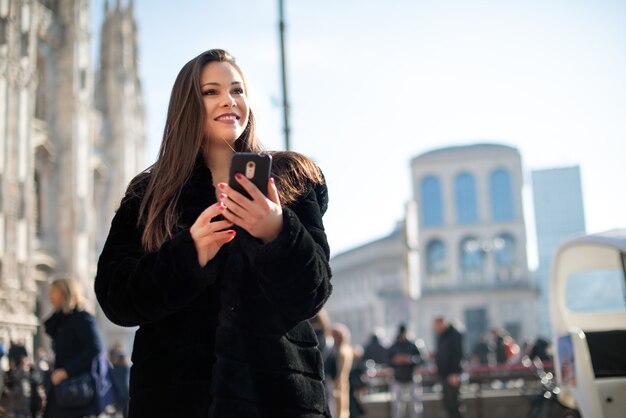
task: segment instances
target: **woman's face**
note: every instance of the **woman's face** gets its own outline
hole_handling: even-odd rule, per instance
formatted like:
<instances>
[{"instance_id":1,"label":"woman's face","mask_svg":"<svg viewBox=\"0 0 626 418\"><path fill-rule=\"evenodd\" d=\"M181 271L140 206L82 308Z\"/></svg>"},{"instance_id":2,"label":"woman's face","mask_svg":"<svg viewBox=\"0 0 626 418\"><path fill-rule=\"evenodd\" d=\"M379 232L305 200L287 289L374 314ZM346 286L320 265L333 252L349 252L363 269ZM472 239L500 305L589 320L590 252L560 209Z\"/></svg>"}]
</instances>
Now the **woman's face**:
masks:
<instances>
[{"instance_id":1,"label":"woman's face","mask_svg":"<svg viewBox=\"0 0 626 418\"><path fill-rule=\"evenodd\" d=\"M231 64L223 62L211 62L202 69L200 80L204 106L207 118L207 123L205 129L205 134L211 144L217 145L216 141L223 141L232 146L246 128L249 117L248 101L242 77L239 73Z\"/></svg>"},{"instance_id":2,"label":"woman's face","mask_svg":"<svg viewBox=\"0 0 626 418\"><path fill-rule=\"evenodd\" d=\"M49 300L51 304L55 310L59 310L62 306L64 301L64 295L62 291L58 288L54 286L50 286L48 293Z\"/></svg>"}]
</instances>

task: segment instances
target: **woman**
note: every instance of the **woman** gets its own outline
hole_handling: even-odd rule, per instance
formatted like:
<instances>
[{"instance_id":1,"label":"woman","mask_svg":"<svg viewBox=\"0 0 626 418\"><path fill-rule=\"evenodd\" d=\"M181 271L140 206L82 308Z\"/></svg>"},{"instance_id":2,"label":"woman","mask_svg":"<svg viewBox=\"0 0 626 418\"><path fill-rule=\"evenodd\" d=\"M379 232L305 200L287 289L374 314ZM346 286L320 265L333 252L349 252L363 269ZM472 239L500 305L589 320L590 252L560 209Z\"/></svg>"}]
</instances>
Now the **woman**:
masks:
<instances>
[{"instance_id":1,"label":"woman","mask_svg":"<svg viewBox=\"0 0 626 418\"><path fill-rule=\"evenodd\" d=\"M327 206L327 191L321 172L310 160L296 153L273 153L273 179L269 181L267 198L241 174L236 179L254 199L248 199L227 186L230 159L235 151L261 152L255 133L255 121L248 104L246 79L232 57L223 50L210 50L189 61L180 72L173 86L161 148L156 164L133 180L114 218L99 263L95 286L96 294L105 314L115 323L125 326L139 326L133 346L129 417L328 417L324 393L322 362L314 332L306 320L318 312L330 294L329 250L321 218Z\"/></svg>"},{"instance_id":2,"label":"woman","mask_svg":"<svg viewBox=\"0 0 626 418\"><path fill-rule=\"evenodd\" d=\"M102 345L94 316L85 311L84 299L81 288L75 280L64 278L60 278L51 283L48 294L50 302L55 311L45 322L45 330L52 340L52 345L55 355L54 368L51 375L51 383L48 388L47 401L44 418L67 418L88 416L97 414L98 408L96 396L91 403L83 408L63 408L57 402L55 394L56 387L64 380L91 371L93 359L100 353Z\"/></svg>"},{"instance_id":3,"label":"woman","mask_svg":"<svg viewBox=\"0 0 626 418\"><path fill-rule=\"evenodd\" d=\"M344 324L335 324L332 330L332 335L334 342L334 356L336 364L332 391L334 402L333 418L350 418L350 386L349 377L353 362L353 351L350 342L350 331Z\"/></svg>"}]
</instances>

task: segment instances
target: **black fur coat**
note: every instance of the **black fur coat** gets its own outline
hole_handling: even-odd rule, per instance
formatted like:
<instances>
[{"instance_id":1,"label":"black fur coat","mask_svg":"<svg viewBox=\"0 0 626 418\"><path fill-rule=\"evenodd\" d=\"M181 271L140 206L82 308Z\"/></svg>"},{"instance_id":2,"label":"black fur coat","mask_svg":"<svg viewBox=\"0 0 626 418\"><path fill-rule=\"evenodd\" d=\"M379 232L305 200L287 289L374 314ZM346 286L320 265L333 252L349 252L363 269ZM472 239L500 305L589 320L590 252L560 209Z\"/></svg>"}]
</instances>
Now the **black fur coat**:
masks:
<instances>
[{"instance_id":1,"label":"black fur coat","mask_svg":"<svg viewBox=\"0 0 626 418\"><path fill-rule=\"evenodd\" d=\"M147 254L141 244L141 228L136 227L140 200L149 175L139 181L134 191L127 193L113 220L107 240L99 260L95 286L96 295L104 312L111 321L122 326L138 326L133 349L130 391L130 417L239 417L243 418L266 417L329 417L325 393L322 362L315 334L307 320L319 311L331 293L328 246L322 220L327 204L326 185L311 185L303 196L283 210L284 226L277 239L266 246L239 228L234 240L224 246L204 268L200 268L189 228L204 209L216 202L210 170L200 162L183 188L179 200L180 227L173 239L164 243L158 251Z\"/></svg>"}]
</instances>

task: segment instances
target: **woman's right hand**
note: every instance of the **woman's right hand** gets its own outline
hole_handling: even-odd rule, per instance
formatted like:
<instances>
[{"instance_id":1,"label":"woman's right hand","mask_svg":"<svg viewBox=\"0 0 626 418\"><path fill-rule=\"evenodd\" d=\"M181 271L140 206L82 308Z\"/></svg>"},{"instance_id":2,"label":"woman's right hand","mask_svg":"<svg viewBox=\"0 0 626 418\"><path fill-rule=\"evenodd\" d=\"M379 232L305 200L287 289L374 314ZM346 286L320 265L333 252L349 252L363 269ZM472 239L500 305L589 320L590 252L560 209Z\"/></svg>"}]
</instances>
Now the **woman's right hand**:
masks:
<instances>
[{"instance_id":1,"label":"woman's right hand","mask_svg":"<svg viewBox=\"0 0 626 418\"><path fill-rule=\"evenodd\" d=\"M212 259L213 259L221 247L234 239L236 232L231 229L226 229L233 226L232 222L225 220L211 222L212 219L221 214L221 207L224 203L218 202L204 210L198 217L190 229L190 233L195 245L198 256L199 266L204 267Z\"/></svg>"}]
</instances>

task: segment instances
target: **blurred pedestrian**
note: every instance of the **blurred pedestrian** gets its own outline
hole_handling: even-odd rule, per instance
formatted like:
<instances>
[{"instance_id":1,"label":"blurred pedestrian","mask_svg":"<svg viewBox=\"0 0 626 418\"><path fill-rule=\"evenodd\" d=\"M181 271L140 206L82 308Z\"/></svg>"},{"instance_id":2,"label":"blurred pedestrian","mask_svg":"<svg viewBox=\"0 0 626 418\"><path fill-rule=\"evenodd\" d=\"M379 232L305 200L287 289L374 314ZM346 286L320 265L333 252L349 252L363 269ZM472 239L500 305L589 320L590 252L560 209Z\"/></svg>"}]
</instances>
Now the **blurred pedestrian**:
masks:
<instances>
[{"instance_id":1,"label":"blurred pedestrian","mask_svg":"<svg viewBox=\"0 0 626 418\"><path fill-rule=\"evenodd\" d=\"M355 346L353 349L353 362L349 377L350 396L349 400L350 418L357 418L365 415L365 410L360 400L360 394L367 389L367 384L364 378L367 372L367 368L363 357L364 349L360 346Z\"/></svg>"},{"instance_id":2,"label":"blurred pedestrian","mask_svg":"<svg viewBox=\"0 0 626 418\"><path fill-rule=\"evenodd\" d=\"M8 410L12 413L14 418L26 418L30 416L31 388L30 361L28 357L21 357L20 355L18 364L13 363L13 367L7 373L6 387L8 396Z\"/></svg>"},{"instance_id":3,"label":"blurred pedestrian","mask_svg":"<svg viewBox=\"0 0 626 418\"><path fill-rule=\"evenodd\" d=\"M21 338L16 341L12 341L8 353L8 357L11 369L17 368L22 362L22 358L28 357L27 349L26 348L24 339Z\"/></svg>"},{"instance_id":4,"label":"blurred pedestrian","mask_svg":"<svg viewBox=\"0 0 626 418\"><path fill-rule=\"evenodd\" d=\"M332 395L334 400L335 408L331 412L333 418L350 418L350 384L349 379L353 361L353 352L350 343L350 333L348 328L342 324L335 324L332 329L332 334L334 342L334 359L336 366L335 368L336 372L332 380Z\"/></svg>"},{"instance_id":5,"label":"blurred pedestrian","mask_svg":"<svg viewBox=\"0 0 626 418\"><path fill-rule=\"evenodd\" d=\"M46 397L45 396L45 389L43 384L43 380L44 376L39 370L34 363L30 368L30 413L32 418L38 418L43 411L44 406Z\"/></svg>"},{"instance_id":6,"label":"blurred pedestrian","mask_svg":"<svg viewBox=\"0 0 626 418\"><path fill-rule=\"evenodd\" d=\"M46 401L46 394L48 391L48 387L51 383L50 377L52 372L51 369L51 360L49 355L44 347L39 347L36 351L35 356L31 370L33 377L33 381L34 385L31 400L31 410L37 409L43 411ZM33 417L40 415L33 413Z\"/></svg>"},{"instance_id":7,"label":"blurred pedestrian","mask_svg":"<svg viewBox=\"0 0 626 418\"><path fill-rule=\"evenodd\" d=\"M398 333L394 342L388 351L389 363L394 370L393 377L390 387L392 395L391 410L391 417L396 418L405 417L407 408L411 418L420 418L423 412L421 378L419 371L419 366L423 363L423 359L419 349L413 340L408 337L407 332L406 325L402 324L398 328Z\"/></svg>"},{"instance_id":8,"label":"blurred pedestrian","mask_svg":"<svg viewBox=\"0 0 626 418\"><path fill-rule=\"evenodd\" d=\"M538 337L529 349L528 355L532 361L537 358L543 361L547 361L551 360L551 356L548 351L550 345L546 338Z\"/></svg>"},{"instance_id":9,"label":"blurred pedestrian","mask_svg":"<svg viewBox=\"0 0 626 418\"><path fill-rule=\"evenodd\" d=\"M381 365L387 362L388 357L387 348L382 345L381 341L380 341L384 331L379 328L371 335L369 340L365 347L363 356L365 361L369 360L373 360L376 364Z\"/></svg>"},{"instance_id":10,"label":"blurred pedestrian","mask_svg":"<svg viewBox=\"0 0 626 418\"><path fill-rule=\"evenodd\" d=\"M4 392L5 372L4 367L4 363L5 357L8 353L4 342L4 339L0 338L0 404L2 401L2 396Z\"/></svg>"},{"instance_id":11,"label":"blurred pedestrian","mask_svg":"<svg viewBox=\"0 0 626 418\"><path fill-rule=\"evenodd\" d=\"M112 364L112 377L115 382L115 386L118 396L118 400L115 406L116 410L122 412L123 418L128 418L128 412L129 387L130 369L130 362L128 357L121 342L117 342L109 352L109 358Z\"/></svg>"},{"instance_id":12,"label":"blurred pedestrian","mask_svg":"<svg viewBox=\"0 0 626 418\"><path fill-rule=\"evenodd\" d=\"M131 417L167 416L194 417L304 417L328 415L323 377L323 366L316 345L317 339L307 321L319 311L331 293L328 244L322 220L328 201L327 188L320 168L310 159L294 152L272 152L272 176L263 192L242 173L229 174L231 158L237 152L263 152L255 133L255 119L249 106L247 82L240 68L226 51L213 48L185 63L174 82L158 161L132 181L116 213L99 261L95 284L96 296L106 316L119 326L139 326L133 345L129 413ZM229 183L245 189L250 198L236 191Z\"/></svg>"},{"instance_id":13,"label":"blurred pedestrian","mask_svg":"<svg viewBox=\"0 0 626 418\"><path fill-rule=\"evenodd\" d=\"M443 390L443 403L449 418L462 418L461 408L460 393L461 375L462 371L461 362L463 356L462 337L455 327L451 324L443 317L439 316L434 319L433 323L433 327L438 336L438 340L436 356L437 373L442 382Z\"/></svg>"},{"instance_id":14,"label":"blurred pedestrian","mask_svg":"<svg viewBox=\"0 0 626 418\"><path fill-rule=\"evenodd\" d=\"M478 338L472 350L472 362L476 364L483 365L488 365L489 361L489 355L490 351L489 346L485 338L485 334L481 333Z\"/></svg>"},{"instance_id":15,"label":"blurred pedestrian","mask_svg":"<svg viewBox=\"0 0 626 418\"><path fill-rule=\"evenodd\" d=\"M494 354L495 358L497 364L505 364L507 361L507 356L506 349L504 341L504 332L497 328L491 330L492 337L491 350Z\"/></svg>"},{"instance_id":16,"label":"blurred pedestrian","mask_svg":"<svg viewBox=\"0 0 626 418\"><path fill-rule=\"evenodd\" d=\"M94 316L86 311L82 289L77 281L67 278L60 278L51 283L48 294L50 302L55 311L45 322L45 331L52 339L52 345L55 355L54 367L50 378L52 384L48 386L47 403L44 414L44 418L70 418L97 415L99 411L96 396L84 407L74 408L64 407L59 404L56 395L59 384L65 380L87 373L91 375L93 361L99 354L102 348L101 340Z\"/></svg>"}]
</instances>

